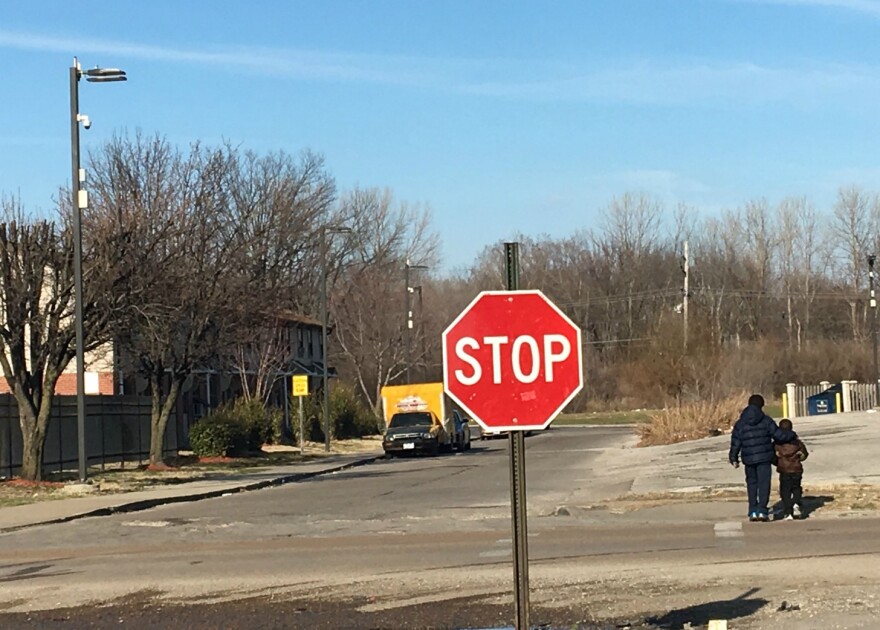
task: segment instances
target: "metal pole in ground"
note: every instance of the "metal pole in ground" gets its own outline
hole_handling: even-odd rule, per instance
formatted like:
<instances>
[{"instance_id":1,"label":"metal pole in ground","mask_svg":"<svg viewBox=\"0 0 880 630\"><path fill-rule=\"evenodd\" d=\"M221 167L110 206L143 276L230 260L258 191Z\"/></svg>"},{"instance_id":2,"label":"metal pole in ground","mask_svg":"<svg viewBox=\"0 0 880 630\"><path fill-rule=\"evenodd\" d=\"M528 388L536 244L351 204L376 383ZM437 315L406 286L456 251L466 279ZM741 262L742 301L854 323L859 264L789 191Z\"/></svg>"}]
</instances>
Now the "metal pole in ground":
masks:
<instances>
[{"instance_id":1,"label":"metal pole in ground","mask_svg":"<svg viewBox=\"0 0 880 630\"><path fill-rule=\"evenodd\" d=\"M74 252L74 294L75 304L74 309L76 350L76 397L77 419L78 461L78 476L81 483L87 480L85 433L84 381L84 335L82 319L83 315L82 246L81 217L83 202L80 193L81 176L80 167L80 151L78 85L80 77L80 65L75 57L73 64L69 70L70 99L72 187L72 205Z\"/></svg>"},{"instance_id":2,"label":"metal pole in ground","mask_svg":"<svg viewBox=\"0 0 880 630\"><path fill-rule=\"evenodd\" d=\"M303 401L303 397L299 395L299 445L301 458L304 453L304 418Z\"/></svg>"},{"instance_id":3,"label":"metal pole in ground","mask_svg":"<svg viewBox=\"0 0 880 630\"><path fill-rule=\"evenodd\" d=\"M880 372L878 372L878 349L877 326L877 318L876 311L877 304L874 289L874 273L875 255L872 254L868 256L869 274L869 282L871 318L872 349L873 359L874 406L880 405Z\"/></svg>"},{"instance_id":4,"label":"metal pole in ground","mask_svg":"<svg viewBox=\"0 0 880 630\"><path fill-rule=\"evenodd\" d=\"M411 359L410 332L412 324L411 314L409 270L410 270L409 260L405 260L405 326L404 331L405 353L405 378L406 384L410 384L410 369Z\"/></svg>"},{"instance_id":5,"label":"metal pole in ground","mask_svg":"<svg viewBox=\"0 0 880 630\"><path fill-rule=\"evenodd\" d=\"M529 630L529 597L526 480L524 432L520 431L509 431L511 503L515 598L516 630ZM505 257L507 273L507 290L519 290L518 243L505 243Z\"/></svg>"},{"instance_id":6,"label":"metal pole in ground","mask_svg":"<svg viewBox=\"0 0 880 630\"><path fill-rule=\"evenodd\" d=\"M326 236L327 228L323 227L321 231L321 256L322 260L321 279L321 319L323 359L322 382L323 408L323 427L325 443L325 453L330 451L329 389L328 376L328 365L329 357L327 339L328 316L327 295L327 251Z\"/></svg>"}]
</instances>

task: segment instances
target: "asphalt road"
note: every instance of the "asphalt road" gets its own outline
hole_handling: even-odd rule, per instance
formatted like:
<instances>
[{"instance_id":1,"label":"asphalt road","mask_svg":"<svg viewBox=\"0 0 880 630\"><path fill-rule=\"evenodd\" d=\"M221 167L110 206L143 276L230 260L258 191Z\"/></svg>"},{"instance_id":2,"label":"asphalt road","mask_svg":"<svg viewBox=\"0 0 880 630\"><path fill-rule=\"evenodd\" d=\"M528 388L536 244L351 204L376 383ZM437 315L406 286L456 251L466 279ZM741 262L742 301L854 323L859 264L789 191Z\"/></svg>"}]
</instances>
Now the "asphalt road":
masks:
<instances>
[{"instance_id":1,"label":"asphalt road","mask_svg":"<svg viewBox=\"0 0 880 630\"><path fill-rule=\"evenodd\" d=\"M507 440L475 442L473 451L452 456L385 460L305 482L220 498L13 532L0 536L0 611L0 627L124 627L334 628L498 627L513 619ZM596 483L590 473L602 463L603 448L618 444L628 428L556 429L527 438L530 573L534 622L591 628L628 619L635 627L673 627L722 615L758 625L799 619L799 610L780 620L770 615L784 597L802 597L801 611L857 622L857 612L872 612L875 593L880 605L880 540L877 519L812 519L790 523L752 524L730 519L730 506L694 505L654 508L633 515L589 507L628 490L627 478ZM828 599L865 602L829 607Z\"/></svg>"}]
</instances>

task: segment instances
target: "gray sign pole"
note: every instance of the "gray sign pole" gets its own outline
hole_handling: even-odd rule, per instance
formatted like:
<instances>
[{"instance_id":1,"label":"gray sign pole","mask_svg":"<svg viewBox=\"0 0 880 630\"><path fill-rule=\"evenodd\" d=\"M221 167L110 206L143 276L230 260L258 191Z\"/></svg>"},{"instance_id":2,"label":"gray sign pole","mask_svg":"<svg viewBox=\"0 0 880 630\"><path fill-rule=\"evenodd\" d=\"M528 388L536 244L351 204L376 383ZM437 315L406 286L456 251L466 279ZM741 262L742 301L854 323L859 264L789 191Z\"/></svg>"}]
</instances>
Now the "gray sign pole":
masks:
<instances>
[{"instance_id":1,"label":"gray sign pole","mask_svg":"<svg viewBox=\"0 0 880 630\"><path fill-rule=\"evenodd\" d=\"M515 625L516 630L529 630L529 599L526 491L525 448L524 431L509 431L511 506L516 620ZM514 291L519 289L519 268L518 257L519 243L505 243L505 257L507 277L507 289Z\"/></svg>"},{"instance_id":2,"label":"gray sign pole","mask_svg":"<svg viewBox=\"0 0 880 630\"><path fill-rule=\"evenodd\" d=\"M300 454L302 459L304 452L304 419L303 400L303 396L298 396L299 402L299 407L298 411L299 419L299 440Z\"/></svg>"}]
</instances>

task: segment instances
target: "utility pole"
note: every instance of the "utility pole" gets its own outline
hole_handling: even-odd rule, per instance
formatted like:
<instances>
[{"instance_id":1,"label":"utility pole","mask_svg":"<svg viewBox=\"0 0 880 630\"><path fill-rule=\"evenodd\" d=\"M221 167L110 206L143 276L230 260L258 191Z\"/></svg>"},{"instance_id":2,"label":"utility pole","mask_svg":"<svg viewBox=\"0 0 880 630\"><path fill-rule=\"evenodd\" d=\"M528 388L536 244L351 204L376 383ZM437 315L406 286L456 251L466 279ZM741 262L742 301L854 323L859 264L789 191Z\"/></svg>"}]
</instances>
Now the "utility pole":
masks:
<instances>
[{"instance_id":1,"label":"utility pole","mask_svg":"<svg viewBox=\"0 0 880 630\"><path fill-rule=\"evenodd\" d=\"M404 335L405 357L405 374L406 384L411 384L411 379L410 374L412 359L411 337L413 326L413 314L411 300L411 295L417 288L410 286L410 269L423 270L429 268L425 265L412 265L408 258L405 262L405 324ZM420 298L421 300L421 286L419 286Z\"/></svg>"},{"instance_id":2,"label":"utility pole","mask_svg":"<svg viewBox=\"0 0 880 630\"><path fill-rule=\"evenodd\" d=\"M874 266L876 258L874 254L870 254L867 258L869 269L869 304L871 311L871 328L872 340L873 362L873 381L875 396L874 406L880 405L880 374L878 374L878 350L877 327L877 318L876 311L877 303L874 288Z\"/></svg>"},{"instance_id":3,"label":"utility pole","mask_svg":"<svg viewBox=\"0 0 880 630\"><path fill-rule=\"evenodd\" d=\"M689 256L688 241L684 241L684 254L682 264L682 269L684 277L683 296L682 312L683 314L683 341L684 349L687 350L688 338L688 310L689 288Z\"/></svg>"},{"instance_id":4,"label":"utility pole","mask_svg":"<svg viewBox=\"0 0 880 630\"><path fill-rule=\"evenodd\" d=\"M85 423L85 386L84 331L83 312L84 306L82 256L82 213L88 206L88 194L84 188L85 178L85 171L80 168L80 123L88 130L92 125L88 116L80 113L78 92L80 79L85 76L87 82L97 83L127 81L126 72L117 68L95 68L83 71L77 58L75 57L69 71L72 179L71 183L74 249L74 308L76 372L77 437L78 445L78 474L80 482L86 482L88 464L87 457Z\"/></svg>"},{"instance_id":5,"label":"utility pole","mask_svg":"<svg viewBox=\"0 0 880 630\"><path fill-rule=\"evenodd\" d=\"M404 342L405 346L405 374L406 384L410 384L410 371L411 359L410 336L410 331L412 327L412 321L411 300L410 295L411 291L410 282L410 266L408 258L405 262L405 325L404 334L405 338Z\"/></svg>"},{"instance_id":6,"label":"utility pole","mask_svg":"<svg viewBox=\"0 0 880 630\"><path fill-rule=\"evenodd\" d=\"M327 294L328 274L328 247L327 234L345 234L353 231L346 226L336 226L326 225L321 227L320 237L321 259L321 313L322 357L323 368L322 373L323 407L323 428L325 444L325 452L331 452L330 405L330 395L328 377L329 352L327 335L328 331L328 298Z\"/></svg>"}]
</instances>

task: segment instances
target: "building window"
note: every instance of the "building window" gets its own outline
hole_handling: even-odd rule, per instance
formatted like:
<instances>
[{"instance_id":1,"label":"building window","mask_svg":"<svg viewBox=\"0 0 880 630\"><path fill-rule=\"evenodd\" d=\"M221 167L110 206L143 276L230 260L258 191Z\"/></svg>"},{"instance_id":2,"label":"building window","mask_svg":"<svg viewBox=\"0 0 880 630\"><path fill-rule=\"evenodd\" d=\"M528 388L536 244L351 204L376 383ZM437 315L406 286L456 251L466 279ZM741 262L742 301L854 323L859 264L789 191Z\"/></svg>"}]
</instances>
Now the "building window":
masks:
<instances>
[{"instance_id":1,"label":"building window","mask_svg":"<svg viewBox=\"0 0 880 630\"><path fill-rule=\"evenodd\" d=\"M297 351L297 356L301 357L305 356L304 337L304 331L302 327L297 327L297 336L298 340Z\"/></svg>"}]
</instances>

